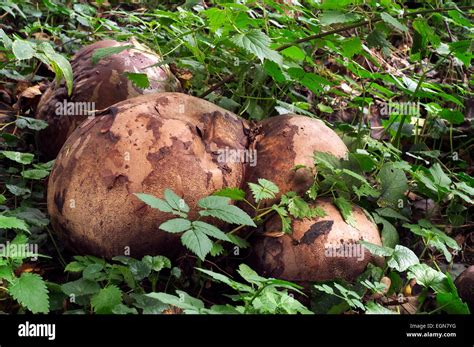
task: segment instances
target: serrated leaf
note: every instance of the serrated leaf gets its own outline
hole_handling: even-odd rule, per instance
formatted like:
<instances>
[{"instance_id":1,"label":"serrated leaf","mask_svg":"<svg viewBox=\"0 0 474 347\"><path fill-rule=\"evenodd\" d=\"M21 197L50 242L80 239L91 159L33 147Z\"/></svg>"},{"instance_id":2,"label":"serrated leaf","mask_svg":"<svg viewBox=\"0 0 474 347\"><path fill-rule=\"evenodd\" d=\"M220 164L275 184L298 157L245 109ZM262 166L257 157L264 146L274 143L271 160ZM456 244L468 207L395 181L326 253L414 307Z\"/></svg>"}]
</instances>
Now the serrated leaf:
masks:
<instances>
[{"instance_id":1,"label":"serrated leaf","mask_svg":"<svg viewBox=\"0 0 474 347\"><path fill-rule=\"evenodd\" d=\"M100 60L110 56L116 54L120 53L131 48L133 48L133 45L126 45L122 46L108 47L95 49L92 55L92 62L95 66Z\"/></svg>"},{"instance_id":2,"label":"serrated leaf","mask_svg":"<svg viewBox=\"0 0 474 347\"><path fill-rule=\"evenodd\" d=\"M0 153L9 159L19 163L22 164L29 164L33 161L34 155L35 154L28 153L24 153L12 151L0 151Z\"/></svg>"},{"instance_id":3,"label":"serrated leaf","mask_svg":"<svg viewBox=\"0 0 474 347\"><path fill-rule=\"evenodd\" d=\"M240 201L245 199L245 192L242 190L238 188L224 188L212 194L215 196L218 196L227 197L235 201Z\"/></svg>"},{"instance_id":4,"label":"serrated leaf","mask_svg":"<svg viewBox=\"0 0 474 347\"><path fill-rule=\"evenodd\" d=\"M202 260L204 260L207 254L211 251L213 244L209 237L201 231L193 229L184 233L181 237L182 244L191 251L195 254Z\"/></svg>"},{"instance_id":5,"label":"serrated leaf","mask_svg":"<svg viewBox=\"0 0 474 347\"><path fill-rule=\"evenodd\" d=\"M45 283L41 276L33 273L23 272L19 278L15 279L8 289L9 294L23 306L33 313L49 313L49 302L48 291Z\"/></svg>"},{"instance_id":6,"label":"serrated leaf","mask_svg":"<svg viewBox=\"0 0 474 347\"><path fill-rule=\"evenodd\" d=\"M265 199L273 199L279 191L279 188L272 182L262 178L258 179L258 184L253 183L249 182L248 185L251 191L255 201L258 202Z\"/></svg>"},{"instance_id":7,"label":"serrated leaf","mask_svg":"<svg viewBox=\"0 0 474 347\"><path fill-rule=\"evenodd\" d=\"M235 224L251 226L256 226L255 224L248 214L239 208L233 205L222 205L224 206L219 206L212 209L208 209L199 211L200 216L209 216L217 218L231 224Z\"/></svg>"},{"instance_id":8,"label":"serrated leaf","mask_svg":"<svg viewBox=\"0 0 474 347\"><path fill-rule=\"evenodd\" d=\"M158 272L165 268L171 268L171 262L167 257L161 256L144 256L142 260L142 262L149 264L150 268L154 271Z\"/></svg>"},{"instance_id":9,"label":"serrated leaf","mask_svg":"<svg viewBox=\"0 0 474 347\"><path fill-rule=\"evenodd\" d=\"M259 30L255 29L249 31L245 33L239 34L231 38L231 41L238 46L255 55L259 58L262 63L266 59L273 61L278 64L282 64L282 58L279 53L269 48L271 40L266 34Z\"/></svg>"},{"instance_id":10,"label":"serrated leaf","mask_svg":"<svg viewBox=\"0 0 474 347\"><path fill-rule=\"evenodd\" d=\"M150 82L146 73L141 73L125 72L126 77L137 87L141 89L146 89L150 87Z\"/></svg>"},{"instance_id":11,"label":"serrated leaf","mask_svg":"<svg viewBox=\"0 0 474 347\"><path fill-rule=\"evenodd\" d=\"M195 221L193 222L192 223L193 229L197 230L207 235L208 236L221 240L226 241L230 241L230 240L226 234L222 231L216 227L210 224L200 221Z\"/></svg>"},{"instance_id":12,"label":"serrated leaf","mask_svg":"<svg viewBox=\"0 0 474 347\"><path fill-rule=\"evenodd\" d=\"M352 204L344 198L343 197L339 197L335 199L334 198L334 203L338 208L342 216L346 223L357 229L358 229L357 223L352 212Z\"/></svg>"},{"instance_id":13,"label":"serrated leaf","mask_svg":"<svg viewBox=\"0 0 474 347\"><path fill-rule=\"evenodd\" d=\"M91 298L91 305L95 313L100 314L112 314L115 307L122 303L122 292L117 286L113 285L109 285L101 290Z\"/></svg>"},{"instance_id":14,"label":"serrated leaf","mask_svg":"<svg viewBox=\"0 0 474 347\"><path fill-rule=\"evenodd\" d=\"M181 218L176 218L167 221L163 223L159 226L160 229L171 233L180 233L188 230L191 229L191 223L189 220Z\"/></svg>"},{"instance_id":15,"label":"serrated leaf","mask_svg":"<svg viewBox=\"0 0 474 347\"><path fill-rule=\"evenodd\" d=\"M184 200L179 196L169 189L165 189L164 194L165 199L168 204L175 210L180 211L187 213L190 211L189 207Z\"/></svg>"},{"instance_id":16,"label":"serrated leaf","mask_svg":"<svg viewBox=\"0 0 474 347\"><path fill-rule=\"evenodd\" d=\"M389 260L388 258L387 265L390 267L398 271L398 272L402 272L406 270L411 266L419 263L419 259L414 252L406 247L400 245L396 245L393 253Z\"/></svg>"},{"instance_id":17,"label":"serrated leaf","mask_svg":"<svg viewBox=\"0 0 474 347\"><path fill-rule=\"evenodd\" d=\"M173 211L172 207L165 201L152 195L141 193L135 193L134 195L138 197L141 201L145 202L147 205L151 207L159 210L163 212L170 213Z\"/></svg>"},{"instance_id":18,"label":"serrated leaf","mask_svg":"<svg viewBox=\"0 0 474 347\"><path fill-rule=\"evenodd\" d=\"M17 229L29 232L29 228L27 224L22 220L15 217L9 217L4 215L0 215L0 229Z\"/></svg>"}]
</instances>

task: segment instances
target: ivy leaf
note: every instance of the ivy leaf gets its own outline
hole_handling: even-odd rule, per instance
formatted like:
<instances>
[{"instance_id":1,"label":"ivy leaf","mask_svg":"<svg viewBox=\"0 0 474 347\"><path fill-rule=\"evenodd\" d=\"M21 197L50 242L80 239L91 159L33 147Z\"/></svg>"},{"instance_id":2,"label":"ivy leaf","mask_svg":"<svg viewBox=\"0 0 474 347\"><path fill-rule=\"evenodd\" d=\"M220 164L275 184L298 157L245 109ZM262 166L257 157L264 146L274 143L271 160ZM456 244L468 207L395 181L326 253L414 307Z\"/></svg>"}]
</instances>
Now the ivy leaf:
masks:
<instances>
[{"instance_id":1,"label":"ivy leaf","mask_svg":"<svg viewBox=\"0 0 474 347\"><path fill-rule=\"evenodd\" d=\"M0 151L0 154L4 155L7 158L21 164L30 164L34 158L34 154L28 153L24 153L12 151Z\"/></svg>"},{"instance_id":2,"label":"ivy leaf","mask_svg":"<svg viewBox=\"0 0 474 347\"><path fill-rule=\"evenodd\" d=\"M258 184L252 183L248 183L248 185L251 191L254 198L257 203L265 199L271 199L275 198L277 193L279 192L279 188L272 182L262 178L261 178L259 179L258 180Z\"/></svg>"},{"instance_id":3,"label":"ivy leaf","mask_svg":"<svg viewBox=\"0 0 474 347\"><path fill-rule=\"evenodd\" d=\"M92 62L95 66L100 60L110 56L114 54L117 54L122 52L131 48L133 48L133 45L125 45L121 46L109 47L95 49L92 55Z\"/></svg>"},{"instance_id":4,"label":"ivy leaf","mask_svg":"<svg viewBox=\"0 0 474 347\"><path fill-rule=\"evenodd\" d=\"M192 229L184 233L181 237L182 244L195 254L202 260L204 260L207 254L211 251L213 244L209 237L200 230Z\"/></svg>"},{"instance_id":5,"label":"ivy leaf","mask_svg":"<svg viewBox=\"0 0 474 347\"><path fill-rule=\"evenodd\" d=\"M230 39L231 41L238 46L255 55L259 58L262 63L266 59L273 61L278 64L282 64L282 59L281 55L277 52L269 48L271 41L269 37L260 30L254 29L242 34L239 34Z\"/></svg>"},{"instance_id":6,"label":"ivy leaf","mask_svg":"<svg viewBox=\"0 0 474 347\"><path fill-rule=\"evenodd\" d=\"M102 314L112 314L115 307L122 303L122 292L117 286L113 285L109 285L101 290L91 298L91 305L95 313Z\"/></svg>"},{"instance_id":7,"label":"ivy leaf","mask_svg":"<svg viewBox=\"0 0 474 347\"><path fill-rule=\"evenodd\" d=\"M27 224L22 220L15 217L10 217L2 215L0 215L0 229L17 229L29 232L29 229Z\"/></svg>"},{"instance_id":8,"label":"ivy leaf","mask_svg":"<svg viewBox=\"0 0 474 347\"><path fill-rule=\"evenodd\" d=\"M406 247L400 245L396 245L393 253L389 260L387 261L387 265L392 268L398 271L398 272L402 272L406 270L411 266L419 263L419 259L414 252Z\"/></svg>"},{"instance_id":9,"label":"ivy leaf","mask_svg":"<svg viewBox=\"0 0 474 347\"><path fill-rule=\"evenodd\" d=\"M49 313L49 300L47 287L43 279L37 274L27 272L23 272L21 276L13 281L12 285L8 288L9 294L23 306L33 313Z\"/></svg>"},{"instance_id":10,"label":"ivy leaf","mask_svg":"<svg viewBox=\"0 0 474 347\"><path fill-rule=\"evenodd\" d=\"M381 19L388 24L398 30L403 32L407 32L409 30L408 29L404 24L400 23L397 19L393 17L389 14L385 12L384 12L382 13L381 14Z\"/></svg>"},{"instance_id":11,"label":"ivy leaf","mask_svg":"<svg viewBox=\"0 0 474 347\"><path fill-rule=\"evenodd\" d=\"M174 218L176 219L171 219L163 223L159 226L160 229L171 233L180 233L190 229L191 227L191 223L189 220L181 218Z\"/></svg>"},{"instance_id":12,"label":"ivy leaf","mask_svg":"<svg viewBox=\"0 0 474 347\"><path fill-rule=\"evenodd\" d=\"M353 215L352 210L352 206L350 202L348 201L343 197L339 197L335 199L334 198L334 203L338 208L340 212L346 223L357 229L358 229L357 223Z\"/></svg>"},{"instance_id":13,"label":"ivy leaf","mask_svg":"<svg viewBox=\"0 0 474 347\"><path fill-rule=\"evenodd\" d=\"M150 87L150 82L146 73L141 73L125 72L126 77L137 87L141 89L146 89Z\"/></svg>"}]
</instances>

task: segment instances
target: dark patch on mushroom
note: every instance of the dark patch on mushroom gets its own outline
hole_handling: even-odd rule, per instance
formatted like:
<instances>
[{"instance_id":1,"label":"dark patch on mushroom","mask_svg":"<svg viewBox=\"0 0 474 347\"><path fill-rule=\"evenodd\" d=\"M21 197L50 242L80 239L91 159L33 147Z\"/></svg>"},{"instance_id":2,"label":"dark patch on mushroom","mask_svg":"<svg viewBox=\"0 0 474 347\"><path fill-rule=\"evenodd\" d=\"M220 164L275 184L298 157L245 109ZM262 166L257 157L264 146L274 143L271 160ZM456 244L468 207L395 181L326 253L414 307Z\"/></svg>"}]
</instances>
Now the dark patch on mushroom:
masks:
<instances>
[{"instance_id":1,"label":"dark patch on mushroom","mask_svg":"<svg viewBox=\"0 0 474 347\"><path fill-rule=\"evenodd\" d=\"M142 115L148 119L148 122L146 128L147 130L151 130L155 139L159 139L161 134L160 129L163 124L163 123L158 117L154 117L146 115Z\"/></svg>"},{"instance_id":2,"label":"dark patch on mushroom","mask_svg":"<svg viewBox=\"0 0 474 347\"><path fill-rule=\"evenodd\" d=\"M54 197L54 201L59 213L62 214L62 212L65 200L64 198L66 193L66 189L62 189L64 190L60 193L55 193Z\"/></svg>"},{"instance_id":3,"label":"dark patch on mushroom","mask_svg":"<svg viewBox=\"0 0 474 347\"><path fill-rule=\"evenodd\" d=\"M165 106L169 104L169 101L167 97L161 97L156 100L156 104L163 106Z\"/></svg>"},{"instance_id":4,"label":"dark patch on mushroom","mask_svg":"<svg viewBox=\"0 0 474 347\"><path fill-rule=\"evenodd\" d=\"M328 221L322 221L314 223L310 228L303 236L299 241L298 244L302 243L308 245L313 243L319 236L328 234L332 228L334 222L335 221L332 220Z\"/></svg>"},{"instance_id":5,"label":"dark patch on mushroom","mask_svg":"<svg viewBox=\"0 0 474 347\"><path fill-rule=\"evenodd\" d=\"M163 147L159 149L158 152L151 153L151 152L147 154L147 160L152 163L155 162L162 160L164 157L171 153L171 148L169 147Z\"/></svg>"}]
</instances>

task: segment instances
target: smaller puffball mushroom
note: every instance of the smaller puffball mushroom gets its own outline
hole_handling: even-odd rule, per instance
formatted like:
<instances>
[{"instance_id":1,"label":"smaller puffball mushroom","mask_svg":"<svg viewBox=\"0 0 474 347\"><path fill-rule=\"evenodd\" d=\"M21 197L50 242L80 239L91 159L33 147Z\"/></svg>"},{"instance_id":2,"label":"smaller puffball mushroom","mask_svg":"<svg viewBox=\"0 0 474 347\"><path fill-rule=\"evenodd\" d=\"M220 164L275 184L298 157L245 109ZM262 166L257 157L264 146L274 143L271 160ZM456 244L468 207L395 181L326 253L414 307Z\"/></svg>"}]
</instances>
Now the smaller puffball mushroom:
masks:
<instances>
[{"instance_id":1,"label":"smaller puffball mushroom","mask_svg":"<svg viewBox=\"0 0 474 347\"><path fill-rule=\"evenodd\" d=\"M264 236L265 234L270 235L282 230L279 216L274 216L265 223L263 235L257 236L253 243L251 261L259 273L264 276L299 282L324 281L338 279L353 280L364 271L368 263L376 259L357 241L362 240L381 246L381 240L377 226L368 219L360 208L354 206L352 213L357 224L357 228L346 223L335 205L325 199L318 199L311 205L321 208L325 211L326 216L309 219L292 219L292 233L277 237Z\"/></svg>"},{"instance_id":2,"label":"smaller puffball mushroom","mask_svg":"<svg viewBox=\"0 0 474 347\"><path fill-rule=\"evenodd\" d=\"M48 127L38 133L38 146L46 159L54 159L69 135L90 115L90 111L102 110L116 103L139 95L156 92L179 91L180 86L179 82L166 65L157 65L162 61L161 57L135 41L129 42L118 42L114 40L103 40L84 47L78 51L72 59L71 64L73 72L73 86L72 95L68 95L66 86L64 81L58 85L52 83L42 96L37 109L36 118L48 122ZM118 47L132 45L134 47L105 57L94 64L92 60L93 53L98 49ZM128 78L126 73L145 73L150 83L149 89L141 89L134 85Z\"/></svg>"},{"instance_id":3,"label":"smaller puffball mushroom","mask_svg":"<svg viewBox=\"0 0 474 347\"><path fill-rule=\"evenodd\" d=\"M474 310L474 265L472 265L465 270L456 278L455 282L459 295L463 301L469 304L470 308Z\"/></svg>"},{"instance_id":4,"label":"smaller puffball mushroom","mask_svg":"<svg viewBox=\"0 0 474 347\"><path fill-rule=\"evenodd\" d=\"M300 195L304 194L310 187L314 179L314 152L317 151L330 153L340 158L344 157L348 151L344 143L336 133L319 120L293 114L288 114L269 118L262 121L257 128L258 135L256 135L252 146L256 151L257 164L254 166L248 165L246 176L246 182L256 183L259 178L263 178L273 182L279 187L280 193L275 200L265 200L261 206L271 206L282 194L293 191ZM305 165L307 168L293 169L298 165ZM247 195L249 200L253 201L249 191Z\"/></svg>"}]
</instances>

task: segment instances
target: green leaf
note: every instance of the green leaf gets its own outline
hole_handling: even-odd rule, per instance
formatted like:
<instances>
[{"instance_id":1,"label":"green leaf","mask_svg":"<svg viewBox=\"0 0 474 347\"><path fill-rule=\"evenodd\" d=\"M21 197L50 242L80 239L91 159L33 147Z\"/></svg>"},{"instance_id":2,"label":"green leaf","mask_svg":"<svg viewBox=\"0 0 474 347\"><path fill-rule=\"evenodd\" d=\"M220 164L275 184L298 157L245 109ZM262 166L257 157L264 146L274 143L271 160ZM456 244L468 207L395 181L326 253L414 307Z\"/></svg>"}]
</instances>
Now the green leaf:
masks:
<instances>
[{"instance_id":1,"label":"green leaf","mask_svg":"<svg viewBox=\"0 0 474 347\"><path fill-rule=\"evenodd\" d=\"M302 61L306 58L306 54L302 49L297 46L291 46L281 51L282 55L283 55L296 61Z\"/></svg>"},{"instance_id":2,"label":"green leaf","mask_svg":"<svg viewBox=\"0 0 474 347\"><path fill-rule=\"evenodd\" d=\"M163 223L159 226L160 229L171 233L180 233L185 231L191 229L191 223L189 220L181 218L176 218L167 221Z\"/></svg>"},{"instance_id":3,"label":"green leaf","mask_svg":"<svg viewBox=\"0 0 474 347\"><path fill-rule=\"evenodd\" d=\"M332 113L335 111L329 106L328 106L320 103L318 104L317 105L318 109L322 112L331 114Z\"/></svg>"},{"instance_id":4,"label":"green leaf","mask_svg":"<svg viewBox=\"0 0 474 347\"><path fill-rule=\"evenodd\" d=\"M381 195L379 199L379 206L385 206L388 202L388 204L393 206L397 206L399 199L404 199L404 195L408 188L407 179L405 174L402 170L395 167L393 163L385 163L382 167L377 177L381 183Z\"/></svg>"},{"instance_id":5,"label":"green leaf","mask_svg":"<svg viewBox=\"0 0 474 347\"><path fill-rule=\"evenodd\" d=\"M239 34L231 38L231 41L238 46L255 55L259 58L262 63L266 59L273 61L278 64L282 64L282 58L279 53L271 49L270 48L271 39L265 34L261 31L256 29L254 29L245 33Z\"/></svg>"},{"instance_id":6,"label":"green leaf","mask_svg":"<svg viewBox=\"0 0 474 347\"><path fill-rule=\"evenodd\" d=\"M165 199L168 204L175 210L180 211L187 213L188 213L190 209L189 207L184 200L176 194L171 190L169 189L165 189L164 194Z\"/></svg>"},{"instance_id":7,"label":"green leaf","mask_svg":"<svg viewBox=\"0 0 474 347\"><path fill-rule=\"evenodd\" d=\"M228 223L252 226L257 227L253 221L248 214L236 206L230 205L223 206L217 207L213 209L208 209L199 211L200 216L211 216L222 220Z\"/></svg>"},{"instance_id":8,"label":"green leaf","mask_svg":"<svg viewBox=\"0 0 474 347\"><path fill-rule=\"evenodd\" d=\"M395 227L390 222L376 214L374 214L374 219L377 224L378 224L382 223L383 227L381 234L382 242L383 246L391 248L394 248L399 242L399 236L397 231Z\"/></svg>"},{"instance_id":9,"label":"green leaf","mask_svg":"<svg viewBox=\"0 0 474 347\"><path fill-rule=\"evenodd\" d=\"M22 220L15 217L10 217L2 215L0 215L0 229L17 229L29 232L29 228L27 224Z\"/></svg>"},{"instance_id":10,"label":"green leaf","mask_svg":"<svg viewBox=\"0 0 474 347\"><path fill-rule=\"evenodd\" d=\"M398 30L403 32L407 32L409 30L408 29L404 24L400 23L397 19L393 17L389 14L385 12L382 12L381 15L381 19L388 24L394 28Z\"/></svg>"},{"instance_id":11,"label":"green leaf","mask_svg":"<svg viewBox=\"0 0 474 347\"><path fill-rule=\"evenodd\" d=\"M62 290L66 295L78 297L85 295L90 295L99 292L100 288L99 284L97 282L82 278L78 279L78 280L66 283L61 286Z\"/></svg>"},{"instance_id":12,"label":"green leaf","mask_svg":"<svg viewBox=\"0 0 474 347\"><path fill-rule=\"evenodd\" d=\"M449 287L447 287L445 283L446 277L442 272L437 271L425 264L417 264L410 266L407 274L408 278L415 278L418 284L422 286L427 288L431 288L437 292L450 292Z\"/></svg>"},{"instance_id":13,"label":"green leaf","mask_svg":"<svg viewBox=\"0 0 474 347\"><path fill-rule=\"evenodd\" d=\"M25 40L17 39L13 42L12 49L12 51L15 56L18 60L24 60L33 58L33 57L36 52L36 50L32 43L29 42Z\"/></svg>"},{"instance_id":14,"label":"green leaf","mask_svg":"<svg viewBox=\"0 0 474 347\"><path fill-rule=\"evenodd\" d=\"M18 126L18 128L22 129L26 128L38 131L44 129L48 127L48 123L47 122L43 120L26 117L18 116L16 121L15 122L16 126Z\"/></svg>"},{"instance_id":15,"label":"green leaf","mask_svg":"<svg viewBox=\"0 0 474 347\"><path fill-rule=\"evenodd\" d=\"M171 262L167 257L161 256L144 256L142 260L142 262L149 264L150 268L154 271L158 272L165 268L171 268Z\"/></svg>"},{"instance_id":16,"label":"green leaf","mask_svg":"<svg viewBox=\"0 0 474 347\"><path fill-rule=\"evenodd\" d=\"M352 37L354 38L344 39L341 43L342 51L344 56L348 58L352 58L355 54L362 52L362 45L361 41L359 37Z\"/></svg>"},{"instance_id":17,"label":"green leaf","mask_svg":"<svg viewBox=\"0 0 474 347\"><path fill-rule=\"evenodd\" d=\"M220 240L226 241L230 241L230 240L226 234L216 227L210 224L200 221L196 221L192 222L193 229L194 229L203 233L207 235L208 236L213 237Z\"/></svg>"},{"instance_id":18,"label":"green leaf","mask_svg":"<svg viewBox=\"0 0 474 347\"><path fill-rule=\"evenodd\" d=\"M172 208L168 203L161 199L148 194L138 193L133 194L138 197L140 200L144 202L151 207L167 213L171 213L173 210Z\"/></svg>"},{"instance_id":19,"label":"green leaf","mask_svg":"<svg viewBox=\"0 0 474 347\"><path fill-rule=\"evenodd\" d=\"M202 260L204 260L207 254L211 251L213 244L209 237L200 230L192 229L184 233L181 237L182 244L195 254Z\"/></svg>"},{"instance_id":20,"label":"green leaf","mask_svg":"<svg viewBox=\"0 0 474 347\"><path fill-rule=\"evenodd\" d=\"M2 194L0 194L0 205L3 205L6 201L7 200L5 196Z\"/></svg>"},{"instance_id":21,"label":"green leaf","mask_svg":"<svg viewBox=\"0 0 474 347\"><path fill-rule=\"evenodd\" d=\"M379 246L359 239L358 243L362 245L369 251L373 254L379 256L384 257L393 255L394 251L393 249L383 246Z\"/></svg>"},{"instance_id":22,"label":"green leaf","mask_svg":"<svg viewBox=\"0 0 474 347\"><path fill-rule=\"evenodd\" d=\"M411 266L419 263L419 259L414 252L406 247L400 245L396 245L392 256L388 259L387 264L390 268L397 270L398 272L402 272L406 270Z\"/></svg>"},{"instance_id":23,"label":"green leaf","mask_svg":"<svg viewBox=\"0 0 474 347\"><path fill-rule=\"evenodd\" d=\"M442 118L446 120L450 123L454 125L458 125L463 123L465 119L463 113L458 110L443 109L439 114Z\"/></svg>"},{"instance_id":24,"label":"green leaf","mask_svg":"<svg viewBox=\"0 0 474 347\"><path fill-rule=\"evenodd\" d=\"M334 24L343 23L353 22L359 19L359 16L353 13L337 11L326 11L328 12L323 12L321 16L320 17L319 16L321 25L330 25Z\"/></svg>"},{"instance_id":25,"label":"green leaf","mask_svg":"<svg viewBox=\"0 0 474 347\"><path fill-rule=\"evenodd\" d=\"M314 73L308 72L299 67L290 67L287 71L291 78L292 78L299 83L309 89L314 93L318 95L324 91L324 86L329 86L332 84L327 79L321 76Z\"/></svg>"},{"instance_id":26,"label":"green leaf","mask_svg":"<svg viewBox=\"0 0 474 347\"><path fill-rule=\"evenodd\" d=\"M14 280L12 284L8 289L10 295L22 305L33 313L49 313L49 300L47 287L43 279L37 274L27 272L23 272L20 277Z\"/></svg>"},{"instance_id":27,"label":"green leaf","mask_svg":"<svg viewBox=\"0 0 474 347\"><path fill-rule=\"evenodd\" d=\"M83 271L85 267L82 263L75 261L68 263L67 265L64 269L64 271L71 272L81 272Z\"/></svg>"},{"instance_id":28,"label":"green leaf","mask_svg":"<svg viewBox=\"0 0 474 347\"><path fill-rule=\"evenodd\" d=\"M11 49L13 44L13 42L9 37L4 31L3 29L0 29L0 39L3 43L4 47L7 49Z\"/></svg>"},{"instance_id":29,"label":"green leaf","mask_svg":"<svg viewBox=\"0 0 474 347\"><path fill-rule=\"evenodd\" d=\"M55 51L49 43L44 42L39 46L43 51L45 55L48 59L50 64L55 72L57 83L64 77L68 91L68 95L72 95L73 81L73 73L72 68L68 60L63 56Z\"/></svg>"},{"instance_id":30,"label":"green leaf","mask_svg":"<svg viewBox=\"0 0 474 347\"><path fill-rule=\"evenodd\" d=\"M268 75L269 75L273 78L275 82L280 83L285 82L286 78L278 64L272 61L268 60L267 59L264 63L264 68Z\"/></svg>"},{"instance_id":31,"label":"green leaf","mask_svg":"<svg viewBox=\"0 0 474 347\"><path fill-rule=\"evenodd\" d=\"M113 285L109 285L101 290L91 298L91 305L95 313L100 314L112 314L115 307L122 303L122 292L117 286Z\"/></svg>"},{"instance_id":32,"label":"green leaf","mask_svg":"<svg viewBox=\"0 0 474 347\"><path fill-rule=\"evenodd\" d=\"M440 42L440 37L435 33L433 29L427 22L424 18L417 18L413 21L412 25L416 32L418 32L422 38L423 44L421 45L425 46L426 45L426 41L430 42L435 48L439 46L441 41Z\"/></svg>"},{"instance_id":33,"label":"green leaf","mask_svg":"<svg viewBox=\"0 0 474 347\"><path fill-rule=\"evenodd\" d=\"M92 55L92 62L95 66L100 60L110 56L116 54L120 53L131 48L133 48L133 45L125 45L121 46L109 47L95 49Z\"/></svg>"},{"instance_id":34,"label":"green leaf","mask_svg":"<svg viewBox=\"0 0 474 347\"><path fill-rule=\"evenodd\" d=\"M217 190L219 191L213 193L214 196L218 196L227 197L235 201L240 201L245 199L245 193L243 190L236 188L224 188L220 190Z\"/></svg>"},{"instance_id":35,"label":"green leaf","mask_svg":"<svg viewBox=\"0 0 474 347\"><path fill-rule=\"evenodd\" d=\"M469 306L461 300L458 296L453 293L438 293L436 296L436 300L439 307L442 307L443 311L449 314L470 314Z\"/></svg>"},{"instance_id":36,"label":"green leaf","mask_svg":"<svg viewBox=\"0 0 474 347\"><path fill-rule=\"evenodd\" d=\"M34 155L34 154L29 153L25 153L10 151L0 151L0 153L9 159L19 163L22 164L29 164L33 161Z\"/></svg>"},{"instance_id":37,"label":"green leaf","mask_svg":"<svg viewBox=\"0 0 474 347\"><path fill-rule=\"evenodd\" d=\"M22 177L26 178L27 179L39 180L49 176L49 171L40 169L29 169L31 170L26 170L21 172Z\"/></svg>"},{"instance_id":38,"label":"green leaf","mask_svg":"<svg viewBox=\"0 0 474 347\"><path fill-rule=\"evenodd\" d=\"M146 73L139 73L125 72L126 77L137 87L141 89L146 89L150 87L150 82Z\"/></svg>"},{"instance_id":39,"label":"green leaf","mask_svg":"<svg viewBox=\"0 0 474 347\"><path fill-rule=\"evenodd\" d=\"M252 194L254 198L257 203L262 200L267 199L273 199L279 191L279 188L272 182L262 178L261 178L259 179L258 180L258 184L252 183L248 183L249 188L251 189Z\"/></svg>"},{"instance_id":40,"label":"green leaf","mask_svg":"<svg viewBox=\"0 0 474 347\"><path fill-rule=\"evenodd\" d=\"M343 197L339 197L334 199L334 203L338 208L342 216L346 223L357 229L358 229L358 226L352 212L352 207L351 203L344 198Z\"/></svg>"},{"instance_id":41,"label":"green leaf","mask_svg":"<svg viewBox=\"0 0 474 347\"><path fill-rule=\"evenodd\" d=\"M366 314L395 314L397 313L375 302L371 301L370 301L365 304L366 309Z\"/></svg>"}]
</instances>

